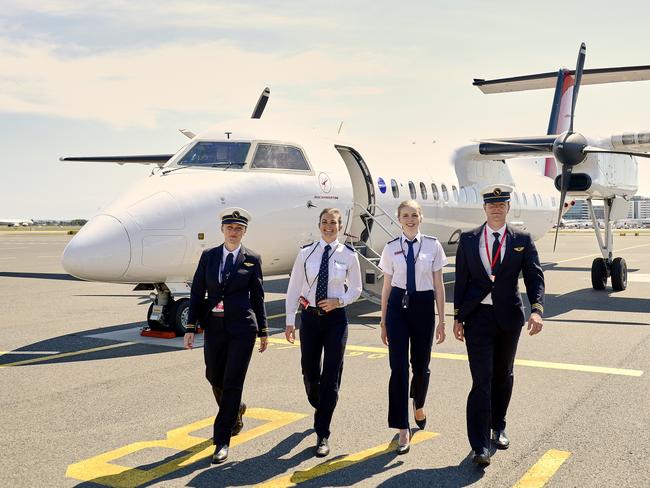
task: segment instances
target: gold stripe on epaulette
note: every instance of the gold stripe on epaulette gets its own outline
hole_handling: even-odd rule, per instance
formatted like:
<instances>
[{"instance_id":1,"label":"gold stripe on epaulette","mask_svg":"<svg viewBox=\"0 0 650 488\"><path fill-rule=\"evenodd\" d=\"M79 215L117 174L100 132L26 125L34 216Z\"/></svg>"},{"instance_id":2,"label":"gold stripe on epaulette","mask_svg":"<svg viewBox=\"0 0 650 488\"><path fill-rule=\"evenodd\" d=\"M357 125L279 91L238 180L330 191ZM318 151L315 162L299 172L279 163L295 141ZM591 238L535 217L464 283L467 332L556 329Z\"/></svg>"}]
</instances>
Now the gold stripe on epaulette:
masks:
<instances>
[{"instance_id":1,"label":"gold stripe on epaulette","mask_svg":"<svg viewBox=\"0 0 650 488\"><path fill-rule=\"evenodd\" d=\"M535 303L530 307L533 309L537 309L541 311L542 313L544 312L544 308L541 304L537 303Z\"/></svg>"}]
</instances>

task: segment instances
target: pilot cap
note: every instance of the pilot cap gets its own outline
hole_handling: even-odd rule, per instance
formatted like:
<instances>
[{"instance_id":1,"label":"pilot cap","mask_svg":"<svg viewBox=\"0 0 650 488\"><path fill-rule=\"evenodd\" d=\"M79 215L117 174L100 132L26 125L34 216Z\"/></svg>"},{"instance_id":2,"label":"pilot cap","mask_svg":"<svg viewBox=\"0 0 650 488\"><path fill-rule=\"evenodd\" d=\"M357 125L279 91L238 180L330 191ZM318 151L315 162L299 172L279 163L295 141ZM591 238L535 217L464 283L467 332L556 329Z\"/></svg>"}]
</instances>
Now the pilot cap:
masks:
<instances>
[{"instance_id":1,"label":"pilot cap","mask_svg":"<svg viewBox=\"0 0 650 488\"><path fill-rule=\"evenodd\" d=\"M247 227L252 218L249 212L242 208L236 207L231 207L222 211L219 216L221 219L221 225L230 224L239 224Z\"/></svg>"},{"instance_id":2,"label":"pilot cap","mask_svg":"<svg viewBox=\"0 0 650 488\"><path fill-rule=\"evenodd\" d=\"M514 189L513 187L508 185L502 184L493 184L484 188L481 192L485 204L486 203L506 202L510 201L510 197L511 193Z\"/></svg>"}]
</instances>

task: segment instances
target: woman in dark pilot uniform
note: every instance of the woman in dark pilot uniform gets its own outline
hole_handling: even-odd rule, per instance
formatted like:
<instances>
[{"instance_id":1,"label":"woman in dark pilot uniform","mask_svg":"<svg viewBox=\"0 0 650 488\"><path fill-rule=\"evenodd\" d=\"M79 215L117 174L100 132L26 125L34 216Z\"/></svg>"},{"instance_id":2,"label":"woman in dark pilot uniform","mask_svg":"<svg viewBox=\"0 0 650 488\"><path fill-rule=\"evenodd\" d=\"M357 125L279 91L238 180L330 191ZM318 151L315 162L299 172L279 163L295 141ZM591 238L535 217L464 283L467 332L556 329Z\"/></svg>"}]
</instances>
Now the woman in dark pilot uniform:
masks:
<instances>
[{"instance_id":1,"label":"woman in dark pilot uniform","mask_svg":"<svg viewBox=\"0 0 650 488\"><path fill-rule=\"evenodd\" d=\"M445 328L444 315L445 293L442 278L442 268L448 262L442 247L437 239L420 233L419 228L422 218L422 209L416 201L410 200L401 203L398 208L398 219L402 227L402 235L386 244L383 250L379 266L384 272L381 305L381 338L384 344L388 345L391 373L389 385L389 404L388 419L389 427L399 429L398 454L406 454L410 448L411 433L408 417L408 397L412 398L416 425L422 430L426 424L424 409L430 374L429 365L435 323L434 300L440 317L435 333L438 345L445 340ZM413 376L409 391L409 341L411 354L410 360Z\"/></svg>"},{"instance_id":2,"label":"woman in dark pilot uniform","mask_svg":"<svg viewBox=\"0 0 650 488\"><path fill-rule=\"evenodd\" d=\"M221 229L225 238L223 244L203 252L192 282L187 331L184 337L184 347L192 349L194 341L195 326L198 320L205 330L204 347L204 356L206 368L206 377L210 383L219 409L214 424L213 440L215 447L212 463L222 463L228 458L230 438L240 432L243 426L242 417L247 407L241 400L245 377L255 344L256 336L260 337L260 353L267 348L268 332L264 301L263 281L260 256L240 244L251 219L249 212L239 208L228 208L221 213Z\"/></svg>"},{"instance_id":3,"label":"woman in dark pilot uniform","mask_svg":"<svg viewBox=\"0 0 650 488\"><path fill-rule=\"evenodd\" d=\"M359 261L355 250L350 246L339 243L338 234L341 229L341 212L335 208L325 208L319 217L320 240L305 246L299 252L294 264L286 296L286 338L292 344L295 339L295 316L300 304L301 314L300 339L302 375L309 402L315 408L314 427L317 435L316 456L321 457L329 454L330 423L338 399L348 328L345 306L358 299L362 289Z\"/></svg>"}]
</instances>

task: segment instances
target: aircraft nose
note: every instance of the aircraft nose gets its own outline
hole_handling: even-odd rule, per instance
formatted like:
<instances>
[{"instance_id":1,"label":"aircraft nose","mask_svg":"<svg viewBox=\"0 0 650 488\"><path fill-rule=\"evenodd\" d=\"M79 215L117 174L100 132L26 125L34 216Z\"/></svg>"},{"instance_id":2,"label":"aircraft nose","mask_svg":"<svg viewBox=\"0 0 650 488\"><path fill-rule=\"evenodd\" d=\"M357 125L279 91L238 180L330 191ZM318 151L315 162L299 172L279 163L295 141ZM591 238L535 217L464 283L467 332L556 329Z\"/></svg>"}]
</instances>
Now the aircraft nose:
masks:
<instances>
[{"instance_id":1,"label":"aircraft nose","mask_svg":"<svg viewBox=\"0 0 650 488\"><path fill-rule=\"evenodd\" d=\"M131 257L131 250L130 241L125 228L119 220L109 215L98 215L85 224L79 232L68 244L63 253L62 264L65 270L70 274L79 278L94 281L117 281L123 276L129 265Z\"/></svg>"}]
</instances>

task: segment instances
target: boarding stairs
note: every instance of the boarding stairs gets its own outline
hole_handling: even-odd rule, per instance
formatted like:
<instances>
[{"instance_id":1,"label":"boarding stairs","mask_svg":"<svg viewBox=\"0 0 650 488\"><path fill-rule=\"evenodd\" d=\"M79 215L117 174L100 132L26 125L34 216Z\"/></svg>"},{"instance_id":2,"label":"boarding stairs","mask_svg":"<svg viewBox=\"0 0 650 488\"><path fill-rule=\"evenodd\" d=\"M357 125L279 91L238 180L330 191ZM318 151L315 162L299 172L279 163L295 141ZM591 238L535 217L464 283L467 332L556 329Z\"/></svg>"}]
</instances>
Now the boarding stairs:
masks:
<instances>
[{"instance_id":1,"label":"boarding stairs","mask_svg":"<svg viewBox=\"0 0 650 488\"><path fill-rule=\"evenodd\" d=\"M359 260L363 285L362 296L371 302L379 304L381 300L381 294L383 283L383 272L378 265L380 260L382 247L385 243L397 237L402 230L398 221L378 205L372 204L365 207L359 203L355 203L354 210L355 218L360 218L364 225L363 231L357 236L346 234L346 242L353 246L357 253ZM375 241L373 246L373 236Z\"/></svg>"}]
</instances>

